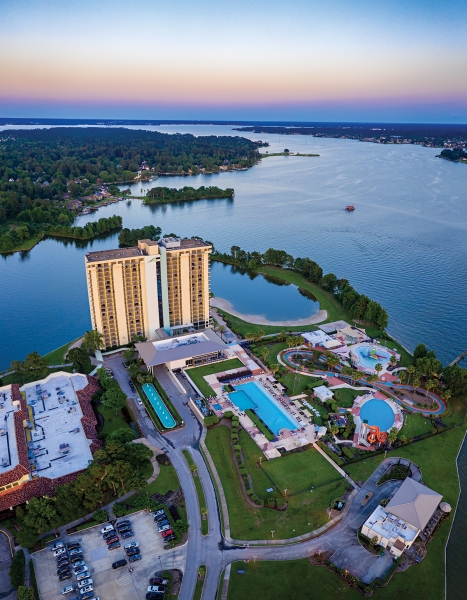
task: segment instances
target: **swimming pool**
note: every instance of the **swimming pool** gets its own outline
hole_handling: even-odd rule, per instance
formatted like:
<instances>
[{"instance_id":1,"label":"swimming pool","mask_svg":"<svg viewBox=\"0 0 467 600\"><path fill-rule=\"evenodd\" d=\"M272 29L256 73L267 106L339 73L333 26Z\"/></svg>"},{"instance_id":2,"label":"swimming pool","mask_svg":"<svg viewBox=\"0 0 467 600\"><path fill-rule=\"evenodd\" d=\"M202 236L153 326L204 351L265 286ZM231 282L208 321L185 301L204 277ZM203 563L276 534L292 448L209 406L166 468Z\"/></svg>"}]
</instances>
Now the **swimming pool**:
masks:
<instances>
[{"instance_id":1,"label":"swimming pool","mask_svg":"<svg viewBox=\"0 0 467 600\"><path fill-rule=\"evenodd\" d=\"M360 419L364 422L371 426L377 426L382 431L388 431L393 427L395 419L393 411L391 407L385 400L374 399L368 401L363 404L360 410Z\"/></svg>"},{"instance_id":2,"label":"swimming pool","mask_svg":"<svg viewBox=\"0 0 467 600\"><path fill-rule=\"evenodd\" d=\"M142 388L151 405L155 411L159 419L164 427L168 429L175 428L176 422L163 401L154 387L152 383L146 383L142 385Z\"/></svg>"},{"instance_id":3,"label":"swimming pool","mask_svg":"<svg viewBox=\"0 0 467 600\"><path fill-rule=\"evenodd\" d=\"M250 382L242 385L235 386L235 391L228 395L230 399L240 410L253 409L261 419L274 434L278 435L281 429L297 430L301 426L291 417L287 413L261 385L256 382Z\"/></svg>"},{"instance_id":4,"label":"swimming pool","mask_svg":"<svg viewBox=\"0 0 467 600\"><path fill-rule=\"evenodd\" d=\"M380 363L385 369L388 366L391 355L390 353L384 350L379 346L362 345L357 347L354 351L357 357L358 363L366 369L368 369L374 372L376 363Z\"/></svg>"}]
</instances>

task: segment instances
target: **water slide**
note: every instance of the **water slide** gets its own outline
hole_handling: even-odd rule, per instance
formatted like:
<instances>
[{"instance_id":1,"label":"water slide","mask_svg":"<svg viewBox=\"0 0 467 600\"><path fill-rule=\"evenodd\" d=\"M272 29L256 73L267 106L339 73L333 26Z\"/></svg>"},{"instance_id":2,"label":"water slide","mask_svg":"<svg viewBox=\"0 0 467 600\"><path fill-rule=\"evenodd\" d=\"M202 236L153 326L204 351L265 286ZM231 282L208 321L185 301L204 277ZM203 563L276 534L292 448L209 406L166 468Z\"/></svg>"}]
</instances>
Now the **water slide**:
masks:
<instances>
[{"instance_id":1,"label":"water slide","mask_svg":"<svg viewBox=\"0 0 467 600\"><path fill-rule=\"evenodd\" d=\"M383 443L387 440L387 433L383 431L384 432L381 432L378 426L370 426L369 429L370 430L367 437L367 441L372 444L375 444L376 442Z\"/></svg>"}]
</instances>

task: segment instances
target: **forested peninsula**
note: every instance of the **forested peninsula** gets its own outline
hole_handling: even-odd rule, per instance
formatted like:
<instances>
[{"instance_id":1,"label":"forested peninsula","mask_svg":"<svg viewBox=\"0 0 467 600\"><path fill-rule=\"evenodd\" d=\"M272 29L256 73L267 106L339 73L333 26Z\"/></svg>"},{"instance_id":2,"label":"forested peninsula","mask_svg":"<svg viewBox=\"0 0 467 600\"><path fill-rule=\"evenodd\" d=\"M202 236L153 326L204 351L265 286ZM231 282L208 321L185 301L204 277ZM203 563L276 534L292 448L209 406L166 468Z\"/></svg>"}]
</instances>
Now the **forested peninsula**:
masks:
<instances>
[{"instance_id":1,"label":"forested peninsula","mask_svg":"<svg viewBox=\"0 0 467 600\"><path fill-rule=\"evenodd\" d=\"M0 141L0 253L29 249L47 234L62 235L74 228L76 205L95 204L92 198L99 186L126 181L141 180L161 174L184 175L249 168L261 158L258 149L261 144L240 137L214 136L173 135L150 131L119 128L82 128L64 127L50 129L10 130L1 134ZM119 190L111 185L102 195L116 194ZM221 189L219 197L231 197ZM81 239L89 239L90 228ZM184 199L198 199L194 193L193 197Z\"/></svg>"},{"instance_id":2,"label":"forested peninsula","mask_svg":"<svg viewBox=\"0 0 467 600\"><path fill-rule=\"evenodd\" d=\"M454 149L444 149L438 156L438 157L455 162L467 162L467 153L465 150L458 148Z\"/></svg>"},{"instance_id":3,"label":"forested peninsula","mask_svg":"<svg viewBox=\"0 0 467 600\"><path fill-rule=\"evenodd\" d=\"M148 191L144 200L144 204L164 204L183 201L188 201L206 199L233 198L234 194L234 188L221 189L215 186L206 187L202 186L196 189L192 187L186 186L178 190L165 187L156 187L152 188Z\"/></svg>"}]
</instances>

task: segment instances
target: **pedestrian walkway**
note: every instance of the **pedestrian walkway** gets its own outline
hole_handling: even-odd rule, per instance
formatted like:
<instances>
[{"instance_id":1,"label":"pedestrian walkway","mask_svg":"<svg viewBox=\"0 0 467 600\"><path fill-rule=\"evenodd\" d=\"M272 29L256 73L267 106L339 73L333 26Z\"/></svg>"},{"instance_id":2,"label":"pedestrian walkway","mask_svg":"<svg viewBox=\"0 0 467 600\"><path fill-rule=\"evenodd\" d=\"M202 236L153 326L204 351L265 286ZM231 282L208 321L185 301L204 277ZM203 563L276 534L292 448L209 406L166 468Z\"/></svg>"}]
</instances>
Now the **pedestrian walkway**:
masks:
<instances>
[{"instance_id":1,"label":"pedestrian walkway","mask_svg":"<svg viewBox=\"0 0 467 600\"><path fill-rule=\"evenodd\" d=\"M355 488L353 489L360 490L359 486L350 478L348 474L333 461L332 458L327 455L319 445L315 442L313 443L313 447L332 465L340 474L342 476Z\"/></svg>"}]
</instances>

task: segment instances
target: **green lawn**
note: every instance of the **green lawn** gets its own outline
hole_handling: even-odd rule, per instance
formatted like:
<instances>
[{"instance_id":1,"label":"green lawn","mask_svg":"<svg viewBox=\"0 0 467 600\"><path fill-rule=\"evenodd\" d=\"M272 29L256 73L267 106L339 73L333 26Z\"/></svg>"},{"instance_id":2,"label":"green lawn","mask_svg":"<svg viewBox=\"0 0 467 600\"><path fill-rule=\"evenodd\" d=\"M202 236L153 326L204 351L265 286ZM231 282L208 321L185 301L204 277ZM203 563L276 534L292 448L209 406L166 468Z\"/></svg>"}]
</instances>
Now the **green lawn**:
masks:
<instances>
[{"instance_id":1,"label":"green lawn","mask_svg":"<svg viewBox=\"0 0 467 600\"><path fill-rule=\"evenodd\" d=\"M205 576L202 580L197 579L193 596L192 600L200 600L202 596L203 589L205 580Z\"/></svg>"},{"instance_id":2,"label":"green lawn","mask_svg":"<svg viewBox=\"0 0 467 600\"><path fill-rule=\"evenodd\" d=\"M97 408L98 412L104 417L104 424L100 432L108 435L108 434L117 429L123 428L126 429L131 428L130 425L124 418L121 409L118 413L117 417L114 409L105 408L104 404L99 404ZM131 412L130 408L128 406L128 410Z\"/></svg>"},{"instance_id":3,"label":"green lawn","mask_svg":"<svg viewBox=\"0 0 467 600\"><path fill-rule=\"evenodd\" d=\"M237 358L228 360L190 369L186 371L190 377L201 392L205 398L216 395L204 379L205 376L233 369L242 367L243 363Z\"/></svg>"},{"instance_id":4,"label":"green lawn","mask_svg":"<svg viewBox=\"0 0 467 600\"><path fill-rule=\"evenodd\" d=\"M308 388L310 389L317 386L322 385L322 379L311 376L301 375L298 373L288 372L278 378L278 381L282 384L287 387L287 394L290 396L300 395Z\"/></svg>"},{"instance_id":5,"label":"green lawn","mask_svg":"<svg viewBox=\"0 0 467 600\"><path fill-rule=\"evenodd\" d=\"M132 504L132 499L140 495L146 496L147 493L150 496L155 493L162 495L166 495L168 491L177 491L180 487L180 482L175 469L173 466L160 465L160 473L154 481L144 487L125 501L131 506Z\"/></svg>"},{"instance_id":6,"label":"green lawn","mask_svg":"<svg viewBox=\"0 0 467 600\"><path fill-rule=\"evenodd\" d=\"M339 407L347 408L351 408L354 402L355 398L366 393L362 391L358 391L347 388L338 388L340 389L333 390L334 396L336 400Z\"/></svg>"},{"instance_id":7,"label":"green lawn","mask_svg":"<svg viewBox=\"0 0 467 600\"><path fill-rule=\"evenodd\" d=\"M313 567L307 558L293 561L263 561L245 563L239 562L232 564L228 593L228 600L244 600L248 598L256 600L270 600L277 597L283 600L319 600L323 599L350 600L362 600L362 595L355 589L350 588L334 574L327 571L325 567ZM237 570L245 570L246 574L238 574Z\"/></svg>"},{"instance_id":8,"label":"green lawn","mask_svg":"<svg viewBox=\"0 0 467 600\"><path fill-rule=\"evenodd\" d=\"M262 360L261 352L264 348L268 348L269 352L268 356L266 360L267 365L270 366L274 364L278 364L277 354L288 347L286 342L281 342L275 343L274 340L271 344L265 345L261 345L257 347L251 346L250 348L252 352Z\"/></svg>"},{"instance_id":9,"label":"green lawn","mask_svg":"<svg viewBox=\"0 0 467 600\"><path fill-rule=\"evenodd\" d=\"M201 481L197 474L196 475L192 472L194 482L197 494L200 511L202 535L207 535L209 530L208 525L208 516L203 520L201 512L201 508L206 508L206 503L205 496ZM190 454L187 450L183 450L182 452L190 467L190 471L195 464Z\"/></svg>"},{"instance_id":10,"label":"green lawn","mask_svg":"<svg viewBox=\"0 0 467 600\"><path fill-rule=\"evenodd\" d=\"M300 326L277 326L261 325L249 323L223 310L216 307L215 310L219 312L228 323L230 323L230 328L235 332L246 338L246 333L256 333L263 330L266 335L269 334L278 333L283 330L290 331L304 331L305 329L310 331L318 328L314 325Z\"/></svg>"},{"instance_id":11,"label":"green lawn","mask_svg":"<svg viewBox=\"0 0 467 600\"><path fill-rule=\"evenodd\" d=\"M404 416L404 424L400 432L400 436L405 436L408 438L412 438L421 434L429 432L432 430L432 425L430 419L424 417L420 414L409 414Z\"/></svg>"},{"instance_id":12,"label":"green lawn","mask_svg":"<svg viewBox=\"0 0 467 600\"><path fill-rule=\"evenodd\" d=\"M75 340L71 340L73 341L69 342L62 346L43 356L46 361L47 365L59 365L65 363L65 356L67 353L69 347Z\"/></svg>"},{"instance_id":13,"label":"green lawn","mask_svg":"<svg viewBox=\"0 0 467 600\"><path fill-rule=\"evenodd\" d=\"M329 463L314 450L294 454L269 461L263 458L264 472L254 466L261 453L254 442L243 434L241 440L246 466L252 478L255 492L260 498L266 498L270 495L277 496L277 492L267 493L266 489L274 486L265 473L269 475L281 490L288 489L289 508L285 511L281 512L266 508L254 508L244 498L239 478L233 461L230 444L230 432L227 427L221 426L207 431L206 444L216 465L227 500L232 538L245 540L268 539L274 529L276 538L287 538L306 533L319 527L329 521L325 511L331 500L343 494L346 487L345 481ZM311 486L315 486L312 493Z\"/></svg>"}]
</instances>

